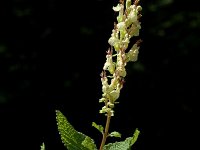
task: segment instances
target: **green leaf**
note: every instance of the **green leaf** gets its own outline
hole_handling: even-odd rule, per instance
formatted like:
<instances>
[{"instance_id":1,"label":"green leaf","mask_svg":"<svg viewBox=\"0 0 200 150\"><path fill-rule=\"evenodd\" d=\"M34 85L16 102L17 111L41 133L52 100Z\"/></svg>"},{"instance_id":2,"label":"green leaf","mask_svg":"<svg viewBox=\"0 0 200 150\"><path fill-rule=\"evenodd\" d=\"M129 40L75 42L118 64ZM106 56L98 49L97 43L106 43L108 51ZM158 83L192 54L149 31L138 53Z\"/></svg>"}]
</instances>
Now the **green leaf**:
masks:
<instances>
[{"instance_id":1,"label":"green leaf","mask_svg":"<svg viewBox=\"0 0 200 150\"><path fill-rule=\"evenodd\" d=\"M131 146L136 142L140 133L140 132L136 127L136 129L134 133L132 138L131 136Z\"/></svg>"},{"instance_id":2,"label":"green leaf","mask_svg":"<svg viewBox=\"0 0 200 150\"><path fill-rule=\"evenodd\" d=\"M68 121L66 117L58 110L56 110L56 119L59 133L61 137L61 139L63 143L68 150L97 150L95 143L94 145L94 140L80 132L77 132L73 127Z\"/></svg>"},{"instance_id":3,"label":"green leaf","mask_svg":"<svg viewBox=\"0 0 200 150\"><path fill-rule=\"evenodd\" d=\"M41 150L45 150L45 145L46 144L42 143L41 148Z\"/></svg>"},{"instance_id":4,"label":"green leaf","mask_svg":"<svg viewBox=\"0 0 200 150\"><path fill-rule=\"evenodd\" d=\"M113 131L115 132L111 132L108 136L113 137L117 137L121 138L121 134L119 132Z\"/></svg>"},{"instance_id":5,"label":"green leaf","mask_svg":"<svg viewBox=\"0 0 200 150\"><path fill-rule=\"evenodd\" d=\"M98 130L103 134L104 127L102 125L98 125L94 122L92 122L92 126L96 128Z\"/></svg>"},{"instance_id":6,"label":"green leaf","mask_svg":"<svg viewBox=\"0 0 200 150\"><path fill-rule=\"evenodd\" d=\"M135 143L139 135L140 131L137 129L136 129L133 135L133 137L129 137L125 139L125 141L118 142L112 143L110 143L104 146L103 150L131 150L131 146Z\"/></svg>"}]
</instances>

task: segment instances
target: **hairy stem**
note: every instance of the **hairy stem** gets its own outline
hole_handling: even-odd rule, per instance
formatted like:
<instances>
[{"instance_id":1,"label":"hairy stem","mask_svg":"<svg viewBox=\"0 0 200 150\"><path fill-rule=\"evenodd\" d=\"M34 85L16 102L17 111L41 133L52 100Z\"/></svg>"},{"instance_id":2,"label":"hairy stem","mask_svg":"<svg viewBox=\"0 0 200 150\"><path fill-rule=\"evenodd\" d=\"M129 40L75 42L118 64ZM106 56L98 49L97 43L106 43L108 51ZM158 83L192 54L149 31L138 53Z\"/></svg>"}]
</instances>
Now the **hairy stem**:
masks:
<instances>
[{"instance_id":1,"label":"hairy stem","mask_svg":"<svg viewBox=\"0 0 200 150\"><path fill-rule=\"evenodd\" d=\"M111 117L111 113L110 110L107 114L107 118L106 122L105 131L104 131L102 140L99 150L103 150L104 145L105 145L108 134L108 132L110 124Z\"/></svg>"}]
</instances>

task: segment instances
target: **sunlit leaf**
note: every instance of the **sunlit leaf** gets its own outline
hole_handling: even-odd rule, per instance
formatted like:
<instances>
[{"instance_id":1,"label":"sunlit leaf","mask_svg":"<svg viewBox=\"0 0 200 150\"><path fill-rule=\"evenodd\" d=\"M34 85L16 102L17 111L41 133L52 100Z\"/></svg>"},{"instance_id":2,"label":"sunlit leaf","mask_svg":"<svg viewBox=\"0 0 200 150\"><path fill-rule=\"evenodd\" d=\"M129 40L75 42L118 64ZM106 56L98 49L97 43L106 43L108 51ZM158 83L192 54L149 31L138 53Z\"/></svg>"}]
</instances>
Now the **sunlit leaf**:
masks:
<instances>
[{"instance_id":1,"label":"sunlit leaf","mask_svg":"<svg viewBox=\"0 0 200 150\"><path fill-rule=\"evenodd\" d=\"M68 122L66 117L58 110L56 110L56 117L58 128L59 133L61 137L61 139L65 146L68 150L97 150L95 143L94 145L94 140L80 132L77 132L69 122Z\"/></svg>"},{"instance_id":2,"label":"sunlit leaf","mask_svg":"<svg viewBox=\"0 0 200 150\"><path fill-rule=\"evenodd\" d=\"M103 150L131 150L131 146L135 143L138 138L140 131L137 129L136 129L133 135L133 137L129 137L125 139L125 141L118 142L112 143L110 143L104 146Z\"/></svg>"},{"instance_id":3,"label":"sunlit leaf","mask_svg":"<svg viewBox=\"0 0 200 150\"><path fill-rule=\"evenodd\" d=\"M94 122L92 122L92 126L96 128L98 130L103 134L104 127L102 125L98 125Z\"/></svg>"}]
</instances>

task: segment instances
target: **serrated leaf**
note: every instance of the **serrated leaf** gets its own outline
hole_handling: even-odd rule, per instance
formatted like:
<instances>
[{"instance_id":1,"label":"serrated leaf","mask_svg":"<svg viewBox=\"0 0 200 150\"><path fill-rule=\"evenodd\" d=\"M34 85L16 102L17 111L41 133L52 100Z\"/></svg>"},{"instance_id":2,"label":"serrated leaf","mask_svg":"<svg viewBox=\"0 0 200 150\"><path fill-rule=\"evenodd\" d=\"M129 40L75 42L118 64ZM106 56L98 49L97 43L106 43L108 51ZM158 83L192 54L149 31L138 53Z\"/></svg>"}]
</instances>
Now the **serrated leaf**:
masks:
<instances>
[{"instance_id":1,"label":"serrated leaf","mask_svg":"<svg viewBox=\"0 0 200 150\"><path fill-rule=\"evenodd\" d=\"M82 142L83 143L81 144L90 150L97 150L96 146L93 141L90 137L86 136L85 140Z\"/></svg>"},{"instance_id":2,"label":"serrated leaf","mask_svg":"<svg viewBox=\"0 0 200 150\"><path fill-rule=\"evenodd\" d=\"M118 132L114 131L112 132L107 136L113 137L117 137L121 138L121 134Z\"/></svg>"},{"instance_id":3,"label":"serrated leaf","mask_svg":"<svg viewBox=\"0 0 200 150\"><path fill-rule=\"evenodd\" d=\"M42 143L41 148L40 150L45 150L45 145L46 144Z\"/></svg>"},{"instance_id":4,"label":"serrated leaf","mask_svg":"<svg viewBox=\"0 0 200 150\"><path fill-rule=\"evenodd\" d=\"M136 129L133 135L133 137L129 137L125 139L125 141L118 142L112 143L110 143L104 146L103 150L131 150L131 146L135 143L139 135L140 131L137 129Z\"/></svg>"},{"instance_id":5,"label":"serrated leaf","mask_svg":"<svg viewBox=\"0 0 200 150\"><path fill-rule=\"evenodd\" d=\"M61 139L63 143L68 150L97 150L96 146L94 142L94 140L82 133L75 130L73 126L69 123L66 117L58 110L56 110L56 119L59 133L61 137Z\"/></svg>"},{"instance_id":6,"label":"serrated leaf","mask_svg":"<svg viewBox=\"0 0 200 150\"><path fill-rule=\"evenodd\" d=\"M92 122L92 126L96 128L98 130L103 134L104 128L102 125L98 125L94 122Z\"/></svg>"}]
</instances>

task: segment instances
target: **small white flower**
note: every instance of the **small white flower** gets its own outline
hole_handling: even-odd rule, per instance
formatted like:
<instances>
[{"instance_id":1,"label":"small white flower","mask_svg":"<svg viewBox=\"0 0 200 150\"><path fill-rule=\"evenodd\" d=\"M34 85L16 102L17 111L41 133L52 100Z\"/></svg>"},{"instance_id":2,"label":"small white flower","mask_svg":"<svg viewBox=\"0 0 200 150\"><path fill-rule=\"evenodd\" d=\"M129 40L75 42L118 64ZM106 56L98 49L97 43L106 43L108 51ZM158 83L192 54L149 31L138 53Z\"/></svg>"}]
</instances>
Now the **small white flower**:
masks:
<instances>
[{"instance_id":1,"label":"small white flower","mask_svg":"<svg viewBox=\"0 0 200 150\"><path fill-rule=\"evenodd\" d=\"M128 61L135 61L133 62L137 61L138 57L139 50L139 46L138 48L136 44L135 43L127 54L127 57Z\"/></svg>"},{"instance_id":2,"label":"small white flower","mask_svg":"<svg viewBox=\"0 0 200 150\"><path fill-rule=\"evenodd\" d=\"M140 23L141 22L137 21L135 22L131 25L131 26L128 31L129 33L130 38L131 37L135 36L139 36L139 31L141 28Z\"/></svg>"},{"instance_id":3,"label":"small white flower","mask_svg":"<svg viewBox=\"0 0 200 150\"><path fill-rule=\"evenodd\" d=\"M135 10L135 9L131 11L127 18L132 22L130 23L132 23L136 21L137 21L137 14Z\"/></svg>"},{"instance_id":4,"label":"small white flower","mask_svg":"<svg viewBox=\"0 0 200 150\"><path fill-rule=\"evenodd\" d=\"M122 6L123 5L119 4L118 5L114 7L113 5L113 10L116 11L120 11L120 10Z\"/></svg>"},{"instance_id":5,"label":"small white flower","mask_svg":"<svg viewBox=\"0 0 200 150\"><path fill-rule=\"evenodd\" d=\"M103 98L99 99L99 102L105 102L106 100L106 98Z\"/></svg>"},{"instance_id":6,"label":"small white flower","mask_svg":"<svg viewBox=\"0 0 200 150\"><path fill-rule=\"evenodd\" d=\"M108 43L112 46L113 46L118 43L119 43L119 39L117 39L117 38L112 36L112 37L109 38Z\"/></svg>"},{"instance_id":7,"label":"small white flower","mask_svg":"<svg viewBox=\"0 0 200 150\"><path fill-rule=\"evenodd\" d=\"M119 67L116 69L119 76L124 77L126 76L126 71L125 67Z\"/></svg>"},{"instance_id":8,"label":"small white flower","mask_svg":"<svg viewBox=\"0 0 200 150\"><path fill-rule=\"evenodd\" d=\"M116 90L111 91L109 94L110 99L111 103L113 103L119 98L120 92L120 91L116 89Z\"/></svg>"},{"instance_id":9,"label":"small white flower","mask_svg":"<svg viewBox=\"0 0 200 150\"><path fill-rule=\"evenodd\" d=\"M108 81L109 80L105 77L103 77L102 79L101 77L102 87L102 91L103 93L107 93L109 88Z\"/></svg>"},{"instance_id":10,"label":"small white flower","mask_svg":"<svg viewBox=\"0 0 200 150\"><path fill-rule=\"evenodd\" d=\"M107 103L110 108L114 108L114 104L110 102Z\"/></svg>"},{"instance_id":11,"label":"small white flower","mask_svg":"<svg viewBox=\"0 0 200 150\"><path fill-rule=\"evenodd\" d=\"M122 30L126 28L125 22L121 22L117 24L117 28L120 30Z\"/></svg>"},{"instance_id":12,"label":"small white flower","mask_svg":"<svg viewBox=\"0 0 200 150\"><path fill-rule=\"evenodd\" d=\"M136 7L136 9L137 13L142 10L142 7L140 5Z\"/></svg>"},{"instance_id":13,"label":"small white flower","mask_svg":"<svg viewBox=\"0 0 200 150\"><path fill-rule=\"evenodd\" d=\"M118 80L116 76L114 76L114 77L111 81L110 88L115 89L118 83Z\"/></svg>"}]
</instances>

